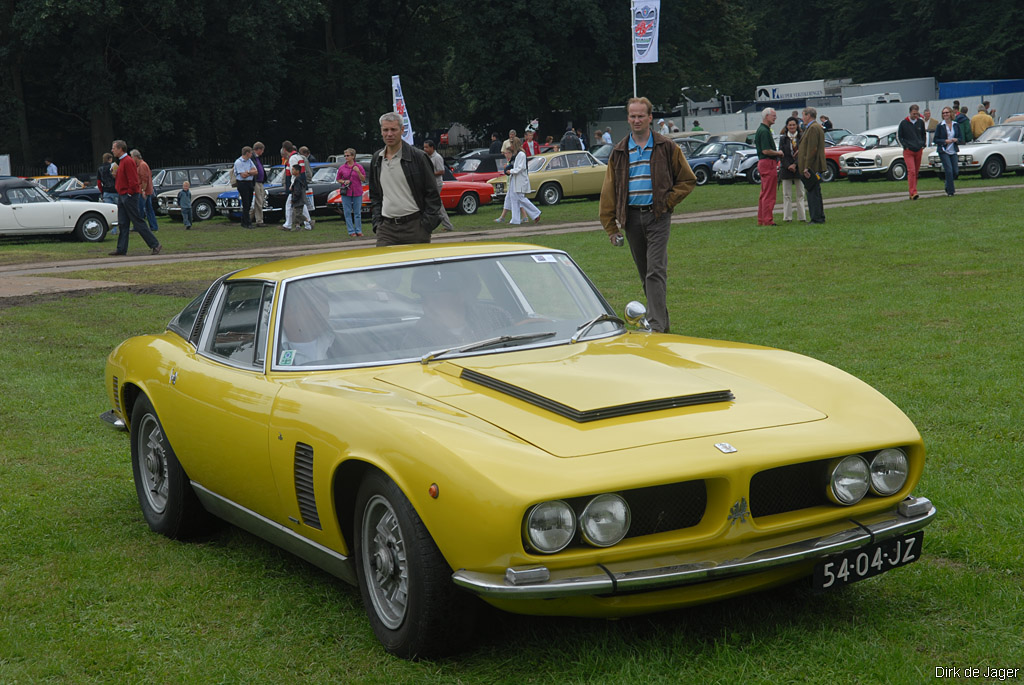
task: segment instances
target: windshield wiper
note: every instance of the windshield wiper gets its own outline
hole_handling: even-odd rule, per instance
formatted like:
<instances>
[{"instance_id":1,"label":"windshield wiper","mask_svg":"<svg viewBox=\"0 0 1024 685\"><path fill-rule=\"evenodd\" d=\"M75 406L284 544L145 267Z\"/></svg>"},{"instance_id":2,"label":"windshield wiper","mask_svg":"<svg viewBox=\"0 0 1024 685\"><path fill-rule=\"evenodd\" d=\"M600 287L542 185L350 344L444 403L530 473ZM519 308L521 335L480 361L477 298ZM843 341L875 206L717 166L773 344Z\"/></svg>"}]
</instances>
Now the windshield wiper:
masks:
<instances>
[{"instance_id":1,"label":"windshield wiper","mask_svg":"<svg viewBox=\"0 0 1024 685\"><path fill-rule=\"evenodd\" d=\"M581 325L577 328L577 332L570 338L570 343L577 343L582 337L588 333L593 326L601 322L612 321L624 326L625 322L620 318L612 314L602 313Z\"/></svg>"},{"instance_id":2,"label":"windshield wiper","mask_svg":"<svg viewBox=\"0 0 1024 685\"><path fill-rule=\"evenodd\" d=\"M556 335L555 331L527 333L512 335L506 335L469 343L465 345L430 352L421 357L420 362L424 364L451 353L461 353L484 349L506 343L546 338Z\"/></svg>"}]
</instances>

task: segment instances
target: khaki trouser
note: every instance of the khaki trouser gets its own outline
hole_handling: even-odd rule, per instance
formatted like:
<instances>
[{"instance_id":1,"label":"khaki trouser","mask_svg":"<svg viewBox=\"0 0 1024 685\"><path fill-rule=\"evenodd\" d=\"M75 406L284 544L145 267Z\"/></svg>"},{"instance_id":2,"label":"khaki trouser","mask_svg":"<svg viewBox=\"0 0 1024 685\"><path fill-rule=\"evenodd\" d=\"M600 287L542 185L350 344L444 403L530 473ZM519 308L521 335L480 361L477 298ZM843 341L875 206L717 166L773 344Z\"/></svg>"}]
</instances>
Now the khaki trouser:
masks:
<instances>
[{"instance_id":1,"label":"khaki trouser","mask_svg":"<svg viewBox=\"0 0 1024 685\"><path fill-rule=\"evenodd\" d=\"M254 217L257 224L264 224L263 213L263 209L266 193L263 183L256 182L254 185L254 195L252 208L250 211L250 220Z\"/></svg>"}]
</instances>

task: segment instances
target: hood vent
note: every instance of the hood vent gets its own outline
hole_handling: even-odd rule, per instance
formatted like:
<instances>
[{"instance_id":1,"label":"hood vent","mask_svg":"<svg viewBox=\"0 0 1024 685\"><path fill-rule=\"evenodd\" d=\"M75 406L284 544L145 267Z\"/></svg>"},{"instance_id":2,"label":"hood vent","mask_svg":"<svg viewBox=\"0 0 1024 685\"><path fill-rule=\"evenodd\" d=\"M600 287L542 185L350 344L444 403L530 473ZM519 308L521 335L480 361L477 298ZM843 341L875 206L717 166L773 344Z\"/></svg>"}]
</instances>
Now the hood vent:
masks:
<instances>
[{"instance_id":1,"label":"hood vent","mask_svg":"<svg viewBox=\"0 0 1024 685\"><path fill-rule=\"evenodd\" d=\"M650 400L589 410L579 410L511 384L464 367L460 375L463 380L470 381L521 400L557 414L578 423L583 423L605 419L676 408L733 401L735 397L730 390L723 390Z\"/></svg>"}]
</instances>

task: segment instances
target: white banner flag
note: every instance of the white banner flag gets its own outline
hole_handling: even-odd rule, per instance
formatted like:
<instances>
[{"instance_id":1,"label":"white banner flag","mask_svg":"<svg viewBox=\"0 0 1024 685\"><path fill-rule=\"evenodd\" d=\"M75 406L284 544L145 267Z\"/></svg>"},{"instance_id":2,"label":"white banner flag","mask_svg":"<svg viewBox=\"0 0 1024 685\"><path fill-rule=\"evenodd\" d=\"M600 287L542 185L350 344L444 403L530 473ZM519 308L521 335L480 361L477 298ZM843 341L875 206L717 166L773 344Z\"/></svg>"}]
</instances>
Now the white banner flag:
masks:
<instances>
[{"instance_id":1,"label":"white banner flag","mask_svg":"<svg viewBox=\"0 0 1024 685\"><path fill-rule=\"evenodd\" d=\"M397 75L392 75L393 104L393 109L402 117L403 123L403 128L402 139L410 145L413 145L413 132L410 121L400 83L400 77Z\"/></svg>"},{"instance_id":2,"label":"white banner flag","mask_svg":"<svg viewBox=\"0 0 1024 685\"><path fill-rule=\"evenodd\" d=\"M660 0L636 0L632 6L633 20L632 28L633 34L633 63L658 63L658 37L660 21Z\"/></svg>"}]
</instances>

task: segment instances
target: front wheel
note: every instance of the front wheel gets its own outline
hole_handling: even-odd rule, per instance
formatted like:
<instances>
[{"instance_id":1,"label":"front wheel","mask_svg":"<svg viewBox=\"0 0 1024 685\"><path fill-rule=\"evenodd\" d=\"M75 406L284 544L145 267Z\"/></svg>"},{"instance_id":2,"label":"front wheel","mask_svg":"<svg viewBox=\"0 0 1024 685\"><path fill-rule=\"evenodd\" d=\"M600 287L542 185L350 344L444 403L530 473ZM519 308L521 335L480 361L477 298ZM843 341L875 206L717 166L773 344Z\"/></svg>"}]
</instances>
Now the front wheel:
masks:
<instances>
[{"instance_id":1,"label":"front wheel","mask_svg":"<svg viewBox=\"0 0 1024 685\"><path fill-rule=\"evenodd\" d=\"M471 215L476 213L479 205L479 201L477 195L471 192L466 192L460 198L458 208L459 212L466 215Z\"/></svg>"},{"instance_id":2,"label":"front wheel","mask_svg":"<svg viewBox=\"0 0 1024 685\"><path fill-rule=\"evenodd\" d=\"M760 172L756 165L750 168L750 170L747 175L748 182L751 184L761 184L761 177Z\"/></svg>"},{"instance_id":3,"label":"front wheel","mask_svg":"<svg viewBox=\"0 0 1024 685\"><path fill-rule=\"evenodd\" d=\"M896 160L891 165L887 174L889 181L904 181L907 177L907 168L905 162L901 160Z\"/></svg>"},{"instance_id":4,"label":"front wheel","mask_svg":"<svg viewBox=\"0 0 1024 685\"><path fill-rule=\"evenodd\" d=\"M558 184L549 182L542 185L537 194L539 201L544 205L550 206L558 204L562 198L562 189Z\"/></svg>"},{"instance_id":5,"label":"front wheel","mask_svg":"<svg viewBox=\"0 0 1024 685\"><path fill-rule=\"evenodd\" d=\"M981 177L988 179L992 179L999 178L1002 174L1004 169L1002 160L998 156L993 156L986 160L981 170Z\"/></svg>"},{"instance_id":6,"label":"front wheel","mask_svg":"<svg viewBox=\"0 0 1024 685\"><path fill-rule=\"evenodd\" d=\"M833 160L826 160L826 170L820 174L820 180L823 182L831 182L837 178L838 178L839 172L838 166Z\"/></svg>"},{"instance_id":7,"label":"front wheel","mask_svg":"<svg viewBox=\"0 0 1024 685\"><path fill-rule=\"evenodd\" d=\"M356 500L354 546L360 591L366 613L376 636L390 653L407 659L429 658L458 650L463 647L472 630L474 614L473 598L457 589L451 579L451 570L412 505L395 483L382 473L374 471L361 484Z\"/></svg>"},{"instance_id":8,"label":"front wheel","mask_svg":"<svg viewBox=\"0 0 1024 685\"><path fill-rule=\"evenodd\" d=\"M211 219L214 213L214 207L212 202L204 198L196 201L193 205L193 217L199 221L205 221Z\"/></svg>"},{"instance_id":9,"label":"front wheel","mask_svg":"<svg viewBox=\"0 0 1024 685\"><path fill-rule=\"evenodd\" d=\"M701 186L705 185L709 179L709 169L704 166L699 166L693 170L696 178L696 185Z\"/></svg>"},{"instance_id":10,"label":"front wheel","mask_svg":"<svg viewBox=\"0 0 1024 685\"><path fill-rule=\"evenodd\" d=\"M105 238L107 231L107 224L101 216L91 213L86 213L80 217L75 227L73 235L76 240L90 243L100 242Z\"/></svg>"},{"instance_id":11,"label":"front wheel","mask_svg":"<svg viewBox=\"0 0 1024 685\"><path fill-rule=\"evenodd\" d=\"M149 399L141 394L134 406L131 419L131 452L133 476L140 505L147 523L153 531L175 539L188 538L203 532L209 528L210 518L193 491L187 475L179 462L165 434L161 423Z\"/></svg>"}]
</instances>

